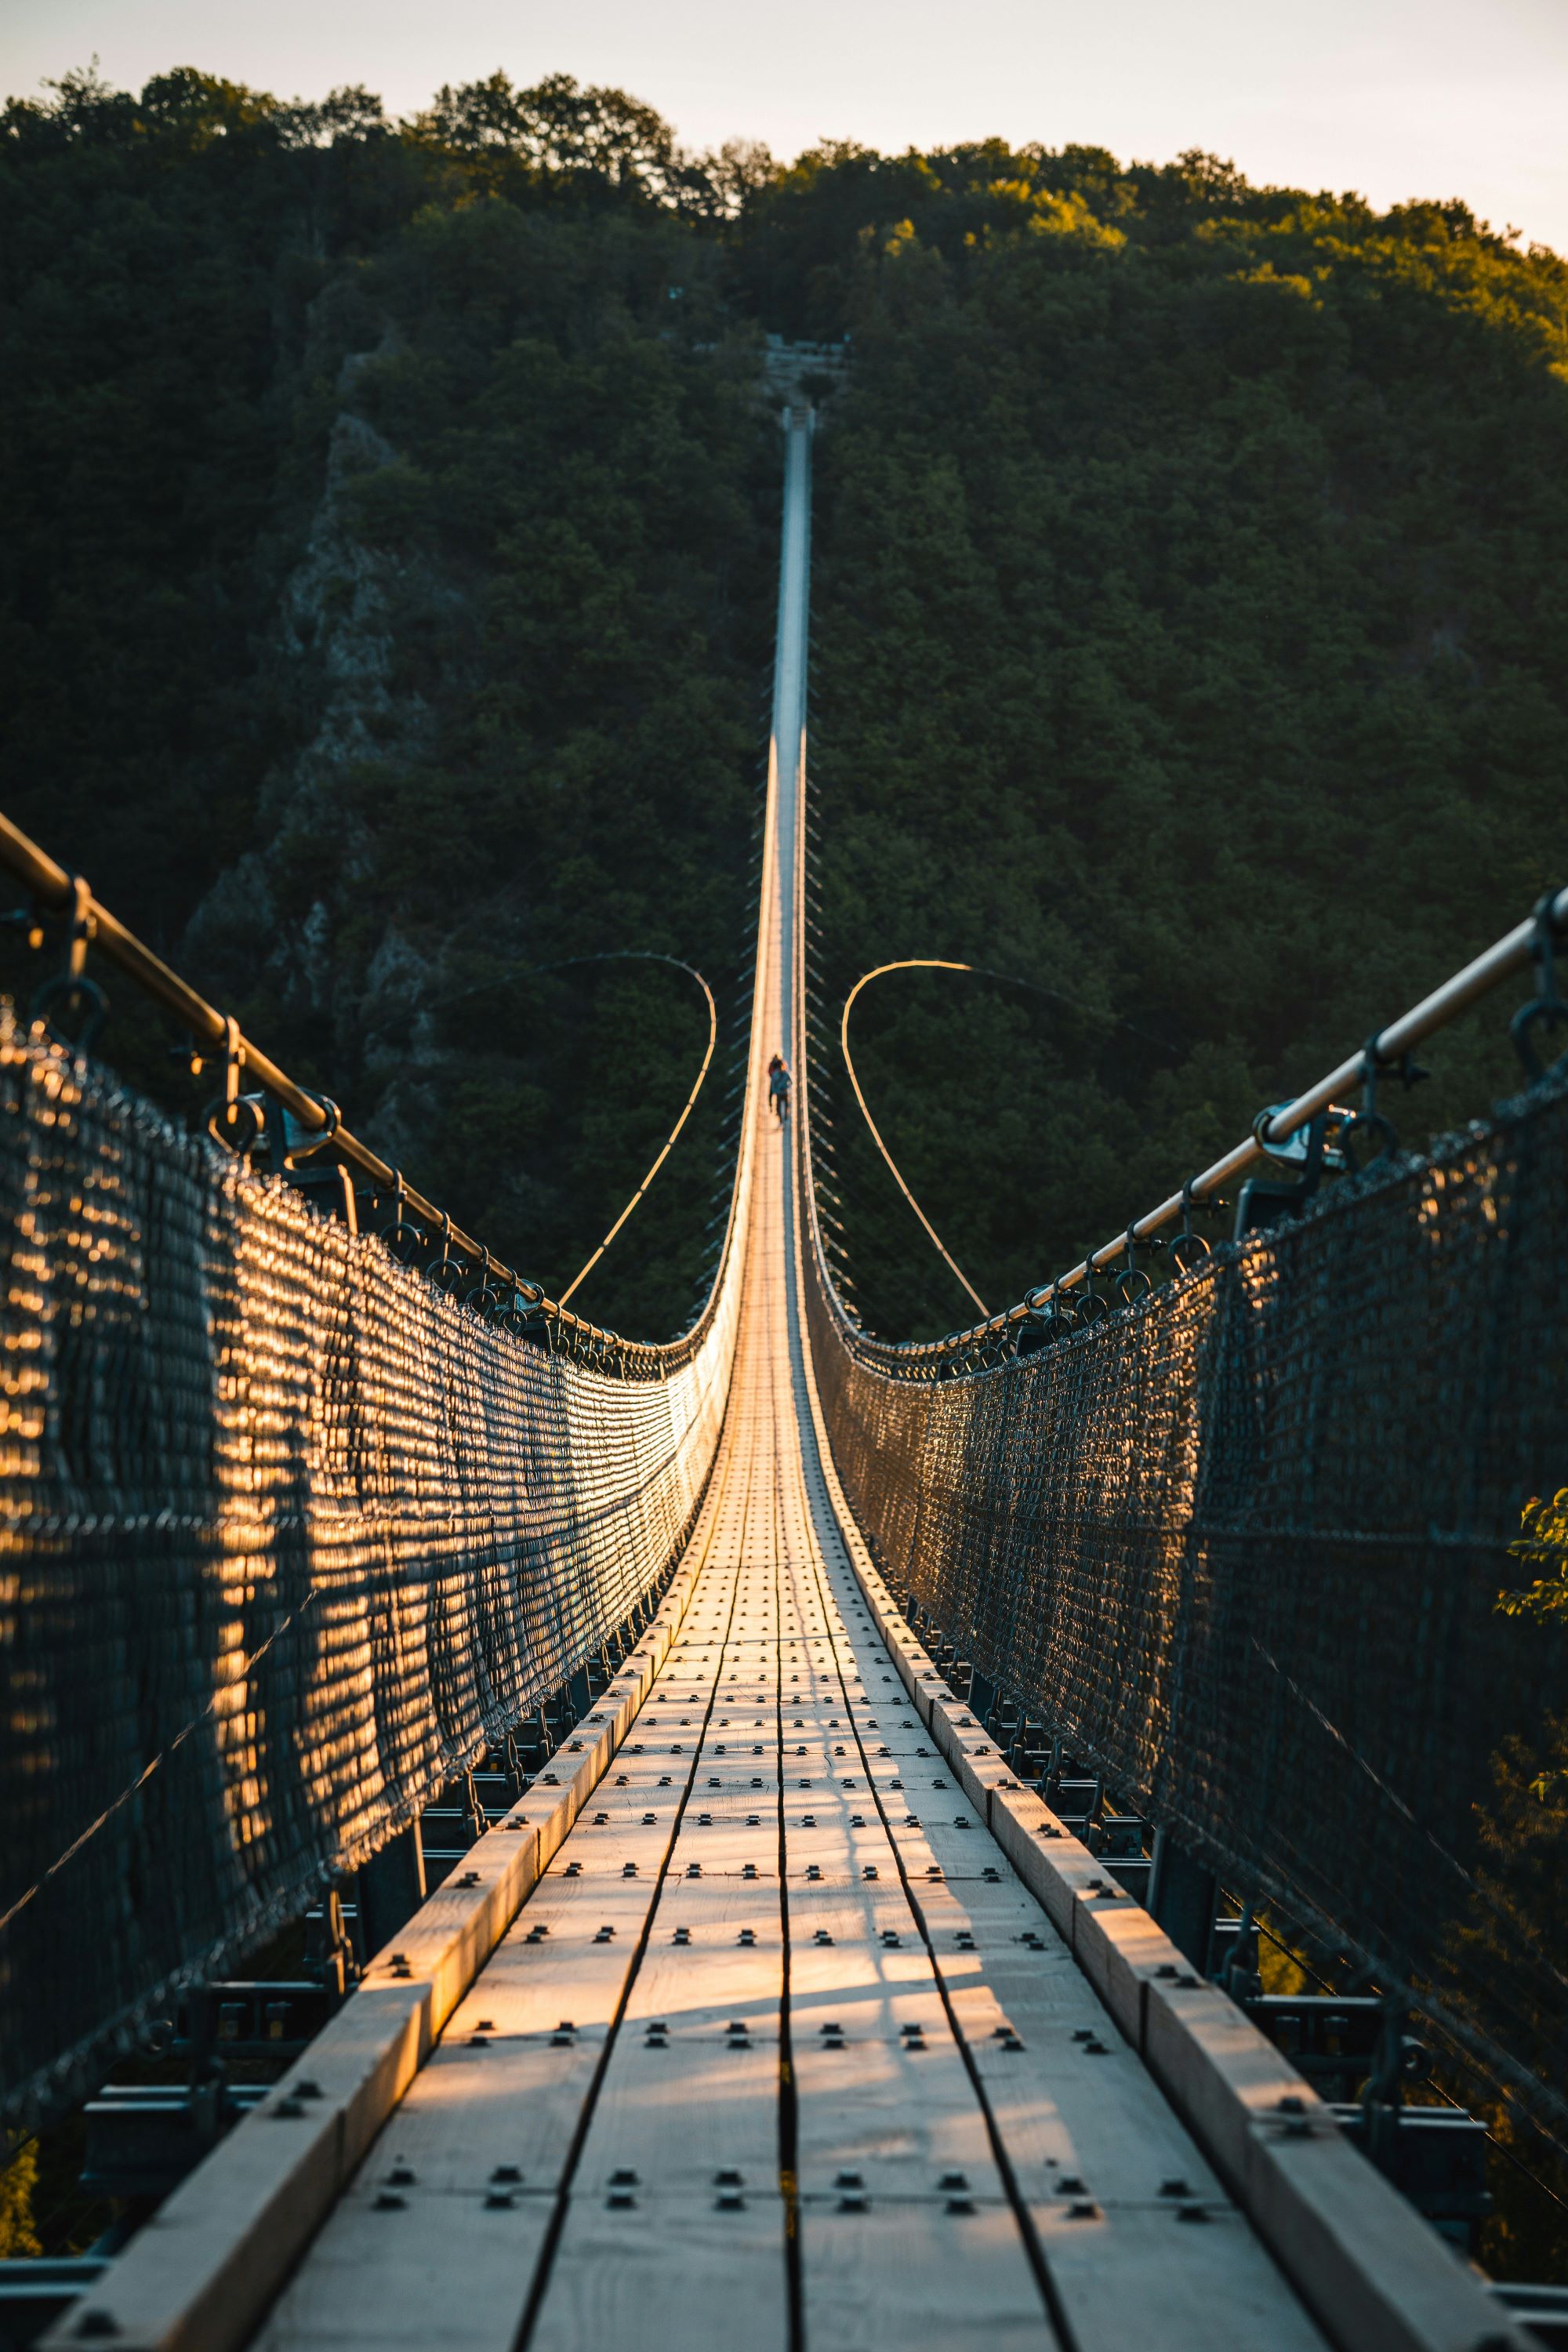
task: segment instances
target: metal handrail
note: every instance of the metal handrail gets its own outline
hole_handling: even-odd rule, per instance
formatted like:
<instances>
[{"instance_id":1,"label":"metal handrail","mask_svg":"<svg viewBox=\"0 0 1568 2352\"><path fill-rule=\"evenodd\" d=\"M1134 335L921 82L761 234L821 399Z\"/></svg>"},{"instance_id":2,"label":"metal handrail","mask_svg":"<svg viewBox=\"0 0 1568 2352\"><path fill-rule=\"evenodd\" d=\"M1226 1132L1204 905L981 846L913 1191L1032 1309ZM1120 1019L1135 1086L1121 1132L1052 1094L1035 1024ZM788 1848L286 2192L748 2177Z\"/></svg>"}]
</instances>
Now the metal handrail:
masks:
<instances>
[{"instance_id":1,"label":"metal handrail","mask_svg":"<svg viewBox=\"0 0 1568 2352\"><path fill-rule=\"evenodd\" d=\"M400 1202L413 1221L438 1234L444 1248L468 1259L483 1279L498 1276L523 1304L530 1317L555 1326L574 1341L614 1349L626 1366L663 1372L686 1360L701 1338L720 1291L723 1258L701 1314L689 1330L667 1343L632 1340L589 1321L500 1262L349 1130L317 1096L306 1090L141 940L95 897L80 877L61 866L9 819L0 813L0 860L26 887L37 905L53 913L70 912L79 942L92 946L176 1018L197 1042L237 1062L306 1132L330 1143L331 1155Z\"/></svg>"},{"instance_id":2,"label":"metal handrail","mask_svg":"<svg viewBox=\"0 0 1568 2352\"><path fill-rule=\"evenodd\" d=\"M1054 1300L1126 1254L1129 1245L1146 1239L1269 1158L1269 1148L1282 1145L1354 1086L1401 1062L1413 1049L1531 961L1539 946L1543 927L1552 934L1568 934L1568 887L1546 895L1527 918L1388 1025L1373 1034L1359 1050L1264 1121L1260 1119L1256 1132L1101 1247L1004 1312L936 1340L895 1342L872 1339L843 1319L856 1350L889 1367L920 1365L995 1342L1014 1326L1043 1312Z\"/></svg>"}]
</instances>

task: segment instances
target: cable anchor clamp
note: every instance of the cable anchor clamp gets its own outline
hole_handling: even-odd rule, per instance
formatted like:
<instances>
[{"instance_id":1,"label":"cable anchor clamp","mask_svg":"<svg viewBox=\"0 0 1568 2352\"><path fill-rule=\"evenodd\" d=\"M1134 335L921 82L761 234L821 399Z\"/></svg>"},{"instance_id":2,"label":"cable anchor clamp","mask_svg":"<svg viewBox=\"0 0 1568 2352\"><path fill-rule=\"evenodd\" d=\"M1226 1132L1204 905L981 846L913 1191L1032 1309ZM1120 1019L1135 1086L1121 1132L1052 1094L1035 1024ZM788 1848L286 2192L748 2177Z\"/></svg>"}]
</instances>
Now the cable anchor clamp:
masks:
<instances>
[{"instance_id":1,"label":"cable anchor clamp","mask_svg":"<svg viewBox=\"0 0 1568 2352\"><path fill-rule=\"evenodd\" d=\"M1568 1026L1568 999L1563 996L1557 977L1555 955L1556 943L1552 912L1561 890L1553 889L1542 894L1532 910L1529 953L1536 973L1537 995L1517 1011L1510 1020L1510 1032L1529 1083L1538 1083L1549 1074L1535 1048L1532 1033L1538 1029L1553 1029Z\"/></svg>"}]
</instances>

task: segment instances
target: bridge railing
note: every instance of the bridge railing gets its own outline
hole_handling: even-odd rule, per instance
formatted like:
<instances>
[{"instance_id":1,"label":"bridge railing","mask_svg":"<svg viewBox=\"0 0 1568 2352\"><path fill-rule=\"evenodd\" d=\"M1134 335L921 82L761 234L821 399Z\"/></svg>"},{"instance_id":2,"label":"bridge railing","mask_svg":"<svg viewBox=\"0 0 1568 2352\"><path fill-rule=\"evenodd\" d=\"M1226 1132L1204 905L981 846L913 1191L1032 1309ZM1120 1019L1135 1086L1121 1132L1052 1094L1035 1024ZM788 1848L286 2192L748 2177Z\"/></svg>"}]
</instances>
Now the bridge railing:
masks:
<instances>
[{"instance_id":1,"label":"bridge railing","mask_svg":"<svg viewBox=\"0 0 1568 2352\"><path fill-rule=\"evenodd\" d=\"M724 1244L707 1298L688 1330L666 1343L638 1341L598 1326L545 1294L542 1286L503 1264L348 1129L331 1100L301 1087L254 1041L154 953L94 895L83 878L63 866L0 813L0 861L28 891L36 920L45 914L64 920L68 964L38 992L55 1016L76 1017L89 1044L94 1041L106 1003L89 963L107 960L182 1025L200 1060L212 1065L225 1089L212 1118L215 1139L232 1149L251 1148L265 1133L260 1118L268 1113L285 1140L281 1157L301 1161L318 1152L365 1188L384 1213L385 1227L395 1248L405 1234L448 1269L446 1286L466 1290L488 1315L628 1378L660 1379L700 1349L721 1293L739 1197L739 1164ZM247 1100L268 1111L253 1118Z\"/></svg>"},{"instance_id":2,"label":"bridge railing","mask_svg":"<svg viewBox=\"0 0 1568 2352\"><path fill-rule=\"evenodd\" d=\"M1531 1773L1568 1762L1564 1634L1497 1613L1526 1503L1568 1486L1568 1060L1492 1116L1415 1155L1385 1149L1279 1223L1213 1249L1199 1241L1157 1288L1141 1273L1117 1288L1089 1284L1090 1267L1130 1262L1124 1236L1002 1318L931 1347L899 1347L867 1336L837 1294L811 1182L809 1089L801 1089L807 1314L817 1380L839 1476L892 1584L925 1610L1044 1748L1058 1743L1342 1987L1352 1974L1417 2003L1455 2078L1568 2146L1568 1983L1532 1872L1546 1861L1523 1831ZM1562 892L1449 987L1342 1066L1190 1188L1214 1192L1463 1002L1537 957L1542 990L1521 1027L1527 1050L1568 1014L1552 983L1550 944L1568 908ZM1178 1218L1180 1193L1132 1232Z\"/></svg>"},{"instance_id":3,"label":"bridge railing","mask_svg":"<svg viewBox=\"0 0 1568 2352\"><path fill-rule=\"evenodd\" d=\"M550 1301L458 1229L128 932L78 879L7 826L0 849L45 913L65 913L71 957L30 1024L0 1011L0 1336L5 1361L0 1759L0 2105L31 2118L93 2085L106 2052L128 2048L181 1994L300 1911L415 1820L422 1805L591 1659L670 1564L693 1519L715 1454L734 1355L756 1120L743 1116L725 1244L708 1297L689 1331L665 1346L626 1341ZM208 1135L188 1134L47 1027L47 1013L89 1014L106 956L168 1006L226 1076ZM282 1172L211 1139L255 1132L243 1089L258 1085L304 1154L313 1138L347 1175L340 1216L323 1216ZM372 1192L392 1230L358 1232L354 1203ZM409 1234L423 1235L417 1265L401 1262Z\"/></svg>"}]
</instances>

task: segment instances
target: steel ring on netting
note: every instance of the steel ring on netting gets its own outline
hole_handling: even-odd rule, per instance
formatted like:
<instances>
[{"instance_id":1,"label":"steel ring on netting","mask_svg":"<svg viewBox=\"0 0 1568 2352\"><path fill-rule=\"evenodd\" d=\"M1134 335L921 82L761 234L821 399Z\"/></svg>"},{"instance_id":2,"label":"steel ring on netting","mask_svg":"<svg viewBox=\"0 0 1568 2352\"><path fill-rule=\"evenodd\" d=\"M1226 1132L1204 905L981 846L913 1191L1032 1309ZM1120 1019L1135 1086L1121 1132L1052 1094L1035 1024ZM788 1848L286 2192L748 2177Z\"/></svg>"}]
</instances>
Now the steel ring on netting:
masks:
<instances>
[{"instance_id":1,"label":"steel ring on netting","mask_svg":"<svg viewBox=\"0 0 1568 2352\"><path fill-rule=\"evenodd\" d=\"M377 1236L393 1257L404 1265L412 1265L427 1246L427 1237L423 1228L406 1212L406 1190L402 1171L394 1171L392 1214L375 1228Z\"/></svg>"},{"instance_id":2,"label":"steel ring on netting","mask_svg":"<svg viewBox=\"0 0 1568 2352\"><path fill-rule=\"evenodd\" d=\"M1152 1276L1137 1264L1136 1252L1138 1244L1130 1227L1122 1237L1127 1261L1116 1273L1112 1278L1122 1306L1131 1306L1138 1299L1149 1294L1154 1286ZM1158 1243L1151 1242L1145 1246L1157 1247Z\"/></svg>"},{"instance_id":3,"label":"steel ring on netting","mask_svg":"<svg viewBox=\"0 0 1568 2352\"><path fill-rule=\"evenodd\" d=\"M1192 1181L1189 1177L1183 1184L1181 1196L1183 1221L1182 1232L1169 1244L1170 1260L1179 1275L1186 1275L1207 1260L1213 1253L1207 1237L1194 1232L1191 1220L1194 1204Z\"/></svg>"},{"instance_id":4,"label":"steel ring on netting","mask_svg":"<svg viewBox=\"0 0 1568 2352\"><path fill-rule=\"evenodd\" d=\"M1090 1266L1086 1273L1082 1286L1074 1296L1074 1308L1081 1327L1089 1327L1105 1318L1112 1311L1110 1304L1094 1286L1097 1268Z\"/></svg>"},{"instance_id":5,"label":"steel ring on netting","mask_svg":"<svg viewBox=\"0 0 1568 2352\"><path fill-rule=\"evenodd\" d=\"M467 1270L463 1257L452 1248L450 1216L443 1211L440 1249L426 1262L424 1271L427 1280L449 1296L457 1296L466 1277Z\"/></svg>"},{"instance_id":6,"label":"steel ring on netting","mask_svg":"<svg viewBox=\"0 0 1568 2352\"><path fill-rule=\"evenodd\" d=\"M461 1304L485 1320L495 1321L498 1309L507 1296L506 1286L500 1278L500 1270L487 1250L483 1256L479 1279L462 1292Z\"/></svg>"},{"instance_id":7,"label":"steel ring on netting","mask_svg":"<svg viewBox=\"0 0 1568 2352\"><path fill-rule=\"evenodd\" d=\"M91 889L82 875L70 875L71 906L68 934L68 956L66 971L44 982L33 996L30 1018L40 1032L52 1032L56 1044L75 1055L89 1053L109 1014L109 1000L101 986L86 973L87 949L96 934ZM81 1029L75 1040L68 1037L56 1024L57 1007L86 1011Z\"/></svg>"},{"instance_id":8,"label":"steel ring on netting","mask_svg":"<svg viewBox=\"0 0 1568 2352\"><path fill-rule=\"evenodd\" d=\"M1030 1318L1026 1328L1032 1343L1030 1353L1058 1344L1076 1327L1069 1310L1065 1308L1052 1285L1040 1285L1026 1292L1025 1302Z\"/></svg>"}]
</instances>

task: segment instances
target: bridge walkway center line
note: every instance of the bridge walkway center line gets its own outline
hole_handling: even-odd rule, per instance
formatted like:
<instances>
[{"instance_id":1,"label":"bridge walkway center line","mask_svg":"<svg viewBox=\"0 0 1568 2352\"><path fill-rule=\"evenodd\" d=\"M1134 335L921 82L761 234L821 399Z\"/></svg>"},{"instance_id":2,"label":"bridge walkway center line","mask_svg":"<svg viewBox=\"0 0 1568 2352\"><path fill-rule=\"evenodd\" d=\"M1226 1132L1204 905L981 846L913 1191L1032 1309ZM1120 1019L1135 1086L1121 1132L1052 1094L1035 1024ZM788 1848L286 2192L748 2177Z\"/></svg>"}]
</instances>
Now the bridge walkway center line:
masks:
<instances>
[{"instance_id":1,"label":"bridge walkway center line","mask_svg":"<svg viewBox=\"0 0 1568 2352\"><path fill-rule=\"evenodd\" d=\"M691 2352L876 2352L933 2344L1078 2352L1209 2352L1216 2341L1304 2352L1322 2340L975 1811L910 1701L861 1593L818 1457L801 1342L789 1140L762 1133L734 1381L715 1472L689 1556L696 1567L680 1633L596 1790L438 2041L255 2338L265 2352L459 2345L468 2352L593 2352L619 2340ZM780 759L758 998L763 1039L788 1039L790 884L799 755Z\"/></svg>"}]
</instances>

